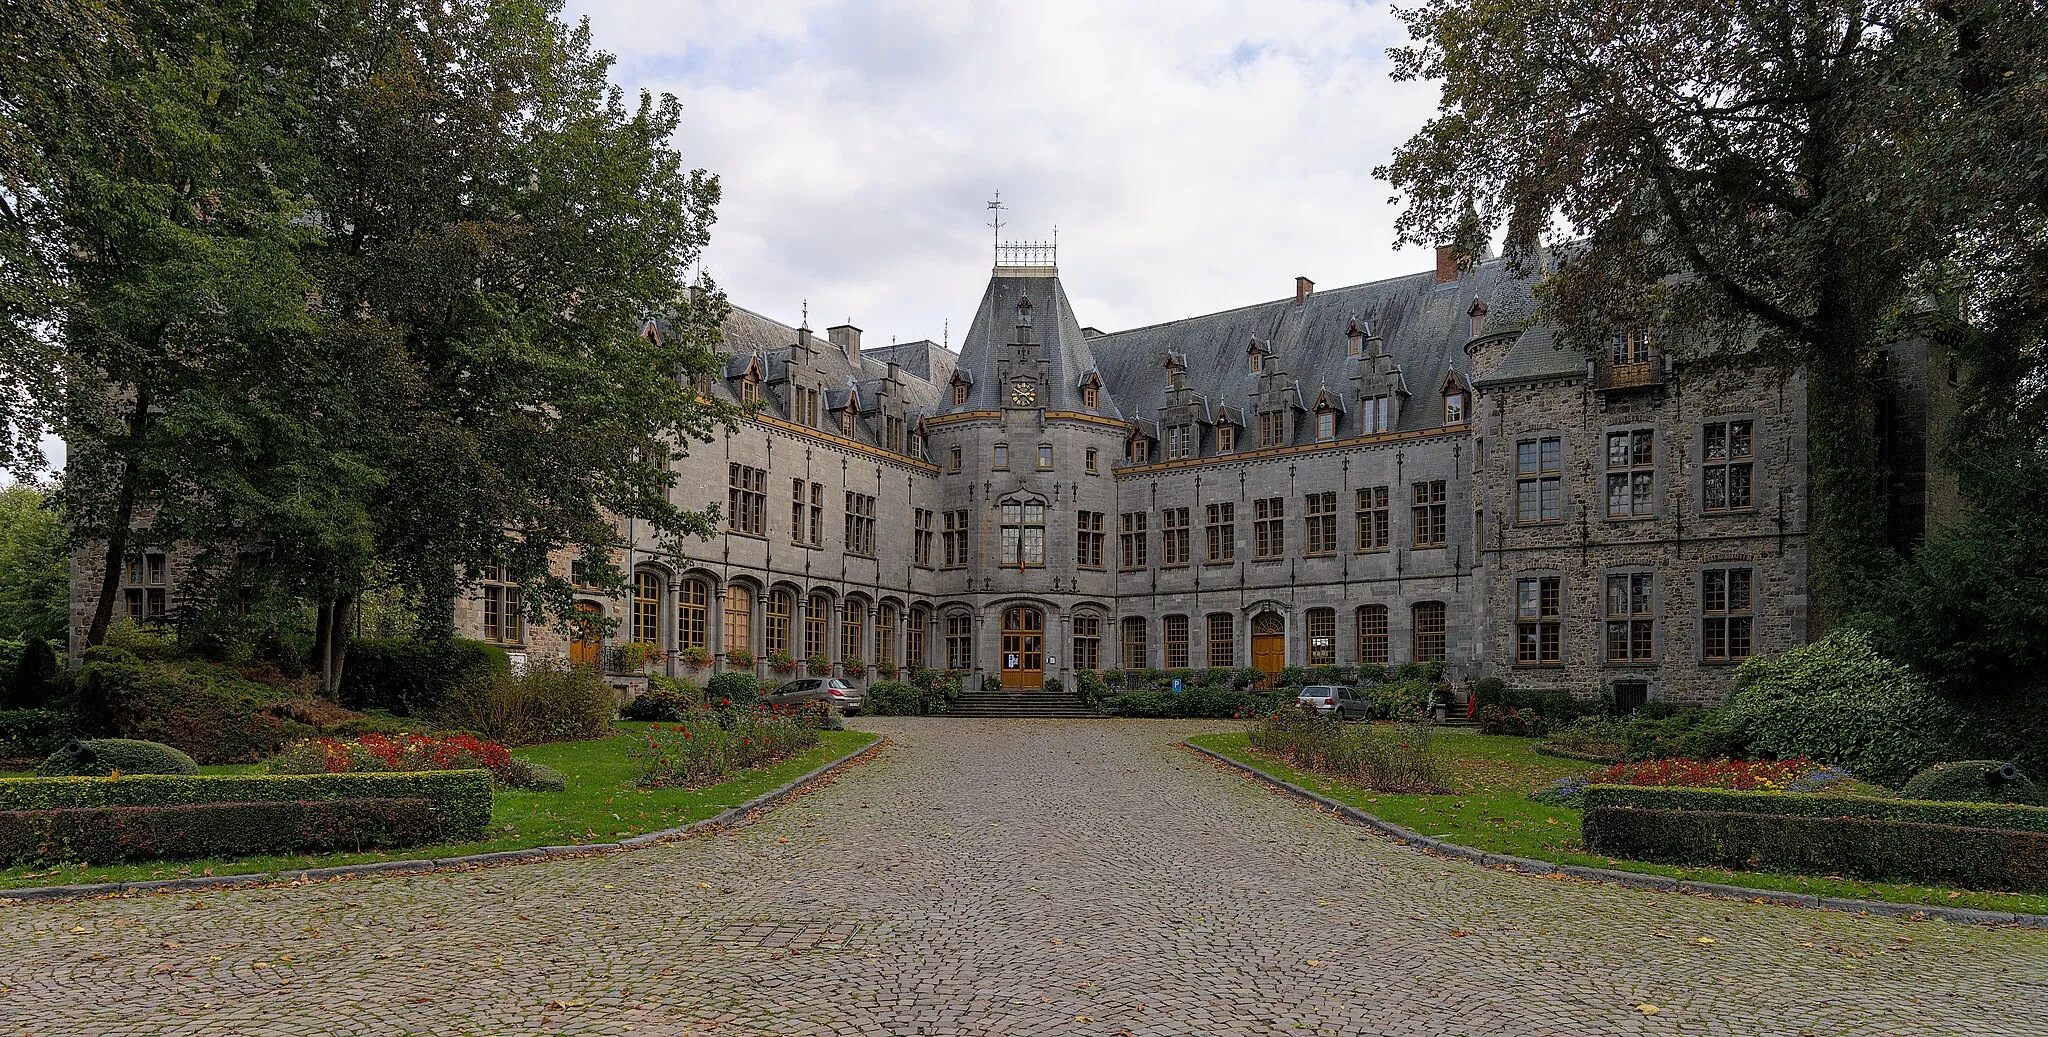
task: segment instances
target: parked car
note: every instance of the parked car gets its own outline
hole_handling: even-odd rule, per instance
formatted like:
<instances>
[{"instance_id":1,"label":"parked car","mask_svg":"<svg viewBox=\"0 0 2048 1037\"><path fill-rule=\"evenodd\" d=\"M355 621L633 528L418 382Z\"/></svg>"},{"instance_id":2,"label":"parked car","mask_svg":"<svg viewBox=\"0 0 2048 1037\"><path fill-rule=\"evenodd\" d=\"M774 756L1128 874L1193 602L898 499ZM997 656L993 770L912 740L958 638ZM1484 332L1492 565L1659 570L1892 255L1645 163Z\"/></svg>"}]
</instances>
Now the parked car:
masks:
<instances>
[{"instance_id":1,"label":"parked car","mask_svg":"<svg viewBox=\"0 0 2048 1037\"><path fill-rule=\"evenodd\" d=\"M792 704L809 701L821 701L829 703L845 714L857 714L864 704L864 692L843 679L834 677L809 677L786 682L762 697L762 703L770 705Z\"/></svg>"},{"instance_id":2,"label":"parked car","mask_svg":"<svg viewBox=\"0 0 2048 1037\"><path fill-rule=\"evenodd\" d=\"M1311 707L1324 714L1335 714L1341 719L1369 720L1371 707L1369 700L1357 689L1345 686L1311 685L1302 688L1296 697L1299 705Z\"/></svg>"}]
</instances>

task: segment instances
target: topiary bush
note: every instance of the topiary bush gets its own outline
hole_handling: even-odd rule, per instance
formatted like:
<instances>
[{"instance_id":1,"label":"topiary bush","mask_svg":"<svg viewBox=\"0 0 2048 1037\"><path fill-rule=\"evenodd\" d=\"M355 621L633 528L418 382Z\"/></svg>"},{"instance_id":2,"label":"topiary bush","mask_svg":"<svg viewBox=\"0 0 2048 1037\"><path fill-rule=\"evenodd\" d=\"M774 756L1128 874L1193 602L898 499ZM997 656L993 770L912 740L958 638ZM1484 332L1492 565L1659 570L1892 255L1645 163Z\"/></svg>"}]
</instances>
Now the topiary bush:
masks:
<instances>
[{"instance_id":1,"label":"topiary bush","mask_svg":"<svg viewBox=\"0 0 2048 1037\"><path fill-rule=\"evenodd\" d=\"M705 699L710 702L728 702L735 707L748 707L758 702L760 687L758 679L750 673L738 671L723 671L712 676L706 684Z\"/></svg>"},{"instance_id":2,"label":"topiary bush","mask_svg":"<svg viewBox=\"0 0 2048 1037\"><path fill-rule=\"evenodd\" d=\"M52 643L42 638L32 638L23 643L18 661L0 693L6 696L0 707L11 710L41 709L67 689L68 680Z\"/></svg>"},{"instance_id":3,"label":"topiary bush","mask_svg":"<svg viewBox=\"0 0 2048 1037\"><path fill-rule=\"evenodd\" d=\"M357 639L349 645L340 692L341 703L353 709L383 709L406 716L430 716L452 690L466 684L510 672L509 658L502 648L478 641L457 638L439 643L415 638Z\"/></svg>"},{"instance_id":4,"label":"topiary bush","mask_svg":"<svg viewBox=\"0 0 2048 1037\"><path fill-rule=\"evenodd\" d=\"M440 727L476 732L496 742L513 746L597 738L609 733L616 706L613 690L591 668L572 666L559 659L532 660L523 673L499 672L453 689L432 716Z\"/></svg>"},{"instance_id":5,"label":"topiary bush","mask_svg":"<svg viewBox=\"0 0 2048 1037\"><path fill-rule=\"evenodd\" d=\"M2003 761L1970 760L1938 763L1919 772L1906 782L1900 793L1905 799L1959 802L2006 803L2041 806L2042 799L2039 788L2015 767Z\"/></svg>"},{"instance_id":6,"label":"topiary bush","mask_svg":"<svg viewBox=\"0 0 2048 1037\"><path fill-rule=\"evenodd\" d=\"M97 739L81 742L74 739L48 757L37 769L37 776L106 776L111 774L194 775L199 773L199 766L190 756L171 746L154 742L125 739Z\"/></svg>"},{"instance_id":7,"label":"topiary bush","mask_svg":"<svg viewBox=\"0 0 2048 1037\"><path fill-rule=\"evenodd\" d=\"M1843 767L1858 778L1895 788L1931 762L1941 759L1961 735L1960 719L1955 710L1929 690L1916 674L1881 655L1864 632L1843 628L1816 642L1793 649L1776 658L1753 657L1736 671L1737 689L1725 706L1729 719L1746 734L1757 753L1783 757L1807 757Z\"/></svg>"}]
</instances>

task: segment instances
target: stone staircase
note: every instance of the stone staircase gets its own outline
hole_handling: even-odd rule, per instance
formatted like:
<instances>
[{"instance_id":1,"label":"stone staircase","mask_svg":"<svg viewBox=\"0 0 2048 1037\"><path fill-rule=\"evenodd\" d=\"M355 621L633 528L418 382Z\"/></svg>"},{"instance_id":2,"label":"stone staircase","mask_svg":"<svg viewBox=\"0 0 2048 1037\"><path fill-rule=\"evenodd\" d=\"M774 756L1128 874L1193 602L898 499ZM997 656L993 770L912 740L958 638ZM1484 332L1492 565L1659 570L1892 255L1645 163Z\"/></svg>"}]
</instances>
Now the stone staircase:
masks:
<instances>
[{"instance_id":1,"label":"stone staircase","mask_svg":"<svg viewBox=\"0 0 2048 1037\"><path fill-rule=\"evenodd\" d=\"M990 691L969 689L963 691L943 715L955 717L988 718L1091 718L1103 715L1087 708L1078 695L1070 692L1052 693L1041 690L1019 690L1009 689Z\"/></svg>"}]
</instances>

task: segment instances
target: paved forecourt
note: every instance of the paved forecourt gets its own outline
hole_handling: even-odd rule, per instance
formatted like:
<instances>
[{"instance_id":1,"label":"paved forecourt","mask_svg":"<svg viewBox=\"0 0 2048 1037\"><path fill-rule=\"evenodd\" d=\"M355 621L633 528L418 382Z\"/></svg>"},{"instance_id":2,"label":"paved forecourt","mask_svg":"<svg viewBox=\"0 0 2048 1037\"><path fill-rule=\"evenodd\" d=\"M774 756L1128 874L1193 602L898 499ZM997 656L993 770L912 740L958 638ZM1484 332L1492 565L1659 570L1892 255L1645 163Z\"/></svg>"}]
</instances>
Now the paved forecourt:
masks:
<instances>
[{"instance_id":1,"label":"paved forecourt","mask_svg":"<svg viewBox=\"0 0 2048 1037\"><path fill-rule=\"evenodd\" d=\"M469 872L374 878L300 886L0 908L0 1034L1203 1034L1734 1034L1742 1037L2048 1033L2048 933L1869 918L1498 873L1391 845L1173 746L1200 722L928 720L863 721L896 741L883 755L738 830L647 850Z\"/></svg>"}]
</instances>

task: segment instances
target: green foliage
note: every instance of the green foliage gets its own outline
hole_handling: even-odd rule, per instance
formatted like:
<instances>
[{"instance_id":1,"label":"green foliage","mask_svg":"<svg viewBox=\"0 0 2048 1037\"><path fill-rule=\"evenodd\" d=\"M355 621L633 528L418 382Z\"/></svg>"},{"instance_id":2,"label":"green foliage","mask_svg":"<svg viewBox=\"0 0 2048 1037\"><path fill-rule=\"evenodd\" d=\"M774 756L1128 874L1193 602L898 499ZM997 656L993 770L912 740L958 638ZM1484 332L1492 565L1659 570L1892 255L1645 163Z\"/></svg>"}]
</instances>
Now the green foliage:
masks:
<instances>
[{"instance_id":1,"label":"green foliage","mask_svg":"<svg viewBox=\"0 0 2048 1037\"><path fill-rule=\"evenodd\" d=\"M52 643L40 638L32 638L24 643L14 668L5 685L6 697L0 708L13 709L37 709L68 691L69 681Z\"/></svg>"},{"instance_id":2,"label":"green foliage","mask_svg":"<svg viewBox=\"0 0 2048 1037\"><path fill-rule=\"evenodd\" d=\"M1043 685L1043 689L1047 694L1054 695L1062 695L1066 691L1063 683L1058 677L1045 677Z\"/></svg>"},{"instance_id":3,"label":"green foliage","mask_svg":"<svg viewBox=\"0 0 2048 1037\"><path fill-rule=\"evenodd\" d=\"M1652 709L1647 706L1623 718L1588 715L1552 731L1550 745L1569 754L1608 761L1630 761L1679 757L1692 759L1747 758L1754 754L1750 737L1726 711L1706 708Z\"/></svg>"},{"instance_id":4,"label":"green foliage","mask_svg":"<svg viewBox=\"0 0 2048 1037\"><path fill-rule=\"evenodd\" d=\"M703 704L703 692L687 681L654 675L650 676L648 689L628 702L621 710L621 715L626 719L635 721L674 722L681 720L687 710Z\"/></svg>"},{"instance_id":5,"label":"green foliage","mask_svg":"<svg viewBox=\"0 0 2048 1037\"><path fill-rule=\"evenodd\" d=\"M1105 711L1116 716L1151 718L1227 718L1250 717L1292 705L1292 689L1267 692L1234 690L1227 686L1197 684L1178 694L1167 691L1125 691L1109 698L1101 705Z\"/></svg>"},{"instance_id":6,"label":"green foliage","mask_svg":"<svg viewBox=\"0 0 2048 1037\"><path fill-rule=\"evenodd\" d=\"M1304 667L1293 665L1285 665L1279 672L1275 681L1277 687L1299 687L1307 682L1307 671Z\"/></svg>"},{"instance_id":7,"label":"green foliage","mask_svg":"<svg viewBox=\"0 0 2048 1037\"><path fill-rule=\"evenodd\" d=\"M2010 779L2003 776L2004 761L1973 760L1938 763L1914 775L1902 788L1901 795L1909 799L1960 802L2005 803L2043 806L2039 788L2025 774L2015 773Z\"/></svg>"},{"instance_id":8,"label":"green foliage","mask_svg":"<svg viewBox=\"0 0 2048 1037\"><path fill-rule=\"evenodd\" d=\"M492 778L487 770L307 775L227 774L9 778L0 779L0 811L29 811L83 808L363 799L424 799L436 805L445 819L443 833L448 839L480 837L490 823Z\"/></svg>"},{"instance_id":9,"label":"green foliage","mask_svg":"<svg viewBox=\"0 0 2048 1037\"><path fill-rule=\"evenodd\" d=\"M1656 810L1787 814L1818 818L1849 817L1959 827L2023 830L2048 834L2048 808L2020 805L1925 801L1848 795L1813 795L1698 788L1596 785L1586 788L1586 809L1621 808Z\"/></svg>"},{"instance_id":10,"label":"green foliage","mask_svg":"<svg viewBox=\"0 0 2048 1037\"><path fill-rule=\"evenodd\" d=\"M1430 683L1417 679L1398 679L1367 686L1362 690L1372 706L1372 716L1376 719L1411 719L1422 713L1434 687Z\"/></svg>"},{"instance_id":11,"label":"green foliage","mask_svg":"<svg viewBox=\"0 0 2048 1037\"><path fill-rule=\"evenodd\" d=\"M314 726L292 718L303 714L296 709L309 701L299 694L244 679L230 670L201 663L147 661L118 648L105 646L89 650L75 680L77 710L83 729L116 737L162 742L176 747L205 763L249 762L268 757L291 743L319 733Z\"/></svg>"},{"instance_id":12,"label":"green foliage","mask_svg":"<svg viewBox=\"0 0 2048 1037\"><path fill-rule=\"evenodd\" d=\"M358 851L441 841L443 822L433 802L419 798L398 799L338 799L284 802L235 802L166 806L131 806L0 812L0 861L102 864L141 860L218 858L282 852Z\"/></svg>"},{"instance_id":13,"label":"green foliage","mask_svg":"<svg viewBox=\"0 0 2048 1037\"><path fill-rule=\"evenodd\" d=\"M1309 669L1304 683L1320 685L1344 685L1352 683L1352 672L1349 668L1335 665L1320 665Z\"/></svg>"},{"instance_id":14,"label":"green foliage","mask_svg":"<svg viewBox=\"0 0 2048 1037\"><path fill-rule=\"evenodd\" d=\"M1378 792L1432 794L1446 792L1443 760L1427 727L1349 724L1307 709L1283 709L1265 716L1248 735L1248 745L1258 752L1283 758L1297 768L1337 777Z\"/></svg>"},{"instance_id":15,"label":"green foliage","mask_svg":"<svg viewBox=\"0 0 2048 1037\"><path fill-rule=\"evenodd\" d=\"M34 487L18 483L0 489L0 638L22 638L30 641L63 641L68 636L69 572L70 555L62 519L46 502L44 492Z\"/></svg>"},{"instance_id":16,"label":"green foliage","mask_svg":"<svg viewBox=\"0 0 2048 1037\"><path fill-rule=\"evenodd\" d=\"M1756 751L1776 757L1806 757L1840 766L1859 778L1895 788L1923 766L1942 758L1961 733L1958 715L1909 670L1881 656L1864 633L1845 629L1774 658L1755 657L1736 671L1737 690L1725 706L1729 722L1745 733Z\"/></svg>"},{"instance_id":17,"label":"green foliage","mask_svg":"<svg viewBox=\"0 0 2048 1037\"><path fill-rule=\"evenodd\" d=\"M509 658L503 648L479 641L456 638L440 642L410 637L356 640L351 646L341 688L340 702L352 709L381 709L408 716L422 717L431 716L451 690L467 683L510 672Z\"/></svg>"},{"instance_id":18,"label":"green foliage","mask_svg":"<svg viewBox=\"0 0 2048 1037\"><path fill-rule=\"evenodd\" d=\"M1589 808L1582 824L1587 851L1620 858L1738 869L1941 883L1967 889L2048 891L2048 834L2030 831L1994 830L1848 816L1820 817L1793 814L1611 808Z\"/></svg>"},{"instance_id":19,"label":"green foliage","mask_svg":"<svg viewBox=\"0 0 2048 1037\"><path fill-rule=\"evenodd\" d=\"M561 792L566 790L566 778L561 772L549 766L514 757L500 780L509 787L541 792Z\"/></svg>"},{"instance_id":20,"label":"green foliage","mask_svg":"<svg viewBox=\"0 0 2048 1037\"><path fill-rule=\"evenodd\" d=\"M76 735L76 718L67 712L39 709L0 710L0 758L36 756L44 756L56 750Z\"/></svg>"},{"instance_id":21,"label":"green foliage","mask_svg":"<svg viewBox=\"0 0 2048 1037\"><path fill-rule=\"evenodd\" d=\"M700 787L721 781L737 771L761 766L819 745L819 729L808 716L783 710L754 709L736 710L722 716L699 708L675 726L652 726L642 733L644 741L634 756L642 768L638 784L644 788Z\"/></svg>"},{"instance_id":22,"label":"green foliage","mask_svg":"<svg viewBox=\"0 0 2048 1037\"><path fill-rule=\"evenodd\" d=\"M503 745L518 746L598 737L610 730L616 707L613 689L588 667L575 667L555 659L531 660L523 673L500 672L462 684L448 694L434 714L435 723L446 728L473 731Z\"/></svg>"},{"instance_id":23,"label":"green foliage","mask_svg":"<svg viewBox=\"0 0 2048 1037\"><path fill-rule=\"evenodd\" d=\"M921 715L923 711L923 691L915 685L904 682L878 682L868 688L862 708L867 714L879 716L904 716Z\"/></svg>"},{"instance_id":24,"label":"green foliage","mask_svg":"<svg viewBox=\"0 0 2048 1037\"><path fill-rule=\"evenodd\" d=\"M1078 671L1075 676L1076 693L1089 709L1099 709L1109 694L1109 687L1103 671Z\"/></svg>"},{"instance_id":25,"label":"green foliage","mask_svg":"<svg viewBox=\"0 0 2048 1037\"><path fill-rule=\"evenodd\" d=\"M745 708L754 705L760 698L760 682L753 674L741 671L724 671L713 675L706 684L705 700L714 703L729 702L733 707Z\"/></svg>"},{"instance_id":26,"label":"green foliage","mask_svg":"<svg viewBox=\"0 0 2048 1037\"><path fill-rule=\"evenodd\" d=\"M36 770L37 776L105 776L113 774L194 775L199 773L199 766L190 756L170 746L155 742L126 739L95 739L82 742L68 743L51 754Z\"/></svg>"},{"instance_id":27,"label":"green foliage","mask_svg":"<svg viewBox=\"0 0 2048 1037\"><path fill-rule=\"evenodd\" d=\"M1179 707L1178 697L1169 692L1147 691L1126 691L1111 696L1102 707L1109 713L1116 716L1143 718L1162 718L1178 716Z\"/></svg>"},{"instance_id":28,"label":"green foliage","mask_svg":"<svg viewBox=\"0 0 2048 1037\"><path fill-rule=\"evenodd\" d=\"M1567 690L1551 688L1535 689L1509 687L1497 678L1483 678L1472 685L1469 692L1478 698L1479 707L1496 706L1504 711L1520 710L1534 713L1551 726L1565 725L1592 711L1591 706Z\"/></svg>"}]
</instances>

